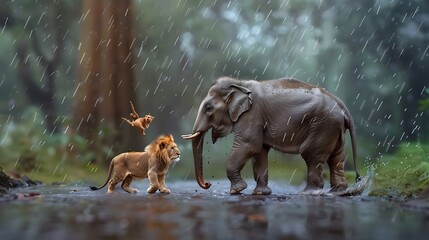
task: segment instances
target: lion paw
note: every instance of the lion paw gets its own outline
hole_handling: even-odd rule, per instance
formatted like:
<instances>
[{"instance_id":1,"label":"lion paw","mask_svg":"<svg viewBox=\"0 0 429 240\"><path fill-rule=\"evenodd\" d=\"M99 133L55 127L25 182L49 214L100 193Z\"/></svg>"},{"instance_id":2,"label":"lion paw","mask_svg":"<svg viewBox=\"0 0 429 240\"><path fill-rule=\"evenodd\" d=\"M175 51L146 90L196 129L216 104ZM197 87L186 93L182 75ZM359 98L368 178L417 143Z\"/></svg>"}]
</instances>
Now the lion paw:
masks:
<instances>
[{"instance_id":1,"label":"lion paw","mask_svg":"<svg viewBox=\"0 0 429 240\"><path fill-rule=\"evenodd\" d=\"M129 193L138 193L138 190L134 188L124 188L125 191Z\"/></svg>"},{"instance_id":2,"label":"lion paw","mask_svg":"<svg viewBox=\"0 0 429 240\"><path fill-rule=\"evenodd\" d=\"M169 194L171 191L169 189L165 188L164 189L160 189L160 192L163 193Z\"/></svg>"},{"instance_id":3,"label":"lion paw","mask_svg":"<svg viewBox=\"0 0 429 240\"><path fill-rule=\"evenodd\" d=\"M158 187L154 186L152 186L147 189L147 193L155 193L158 189Z\"/></svg>"}]
</instances>

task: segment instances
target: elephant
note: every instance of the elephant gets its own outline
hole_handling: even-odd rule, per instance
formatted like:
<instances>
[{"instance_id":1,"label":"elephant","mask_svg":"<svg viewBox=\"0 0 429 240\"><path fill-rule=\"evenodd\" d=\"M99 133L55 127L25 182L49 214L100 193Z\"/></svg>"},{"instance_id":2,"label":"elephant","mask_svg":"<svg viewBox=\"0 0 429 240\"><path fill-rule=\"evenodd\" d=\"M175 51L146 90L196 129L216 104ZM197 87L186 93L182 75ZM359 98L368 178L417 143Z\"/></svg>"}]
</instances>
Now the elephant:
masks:
<instances>
[{"instance_id":1,"label":"elephant","mask_svg":"<svg viewBox=\"0 0 429 240\"><path fill-rule=\"evenodd\" d=\"M268 152L272 149L285 153L300 154L306 163L307 169L307 179L304 191L324 189L323 166L327 162L330 172L330 192L344 191L348 187L344 172L345 160L345 136L347 128L350 133L356 182L360 180L356 164L355 126L349 111L341 100L323 88L311 85L292 78L259 81L253 80L242 80L225 77L221 77L216 81L200 104L197 117L191 134L182 135L183 139L192 140L192 144L195 172L197 182L201 188L207 189L212 185L203 179L203 142L205 133L211 128L213 144L220 138L232 133L234 137L232 149L227 164L227 176L231 183L230 194L238 194L248 186L242 177L240 172L248 160L252 158L253 173L256 186L252 192L256 195L268 195L273 192L268 185Z\"/></svg>"}]
</instances>

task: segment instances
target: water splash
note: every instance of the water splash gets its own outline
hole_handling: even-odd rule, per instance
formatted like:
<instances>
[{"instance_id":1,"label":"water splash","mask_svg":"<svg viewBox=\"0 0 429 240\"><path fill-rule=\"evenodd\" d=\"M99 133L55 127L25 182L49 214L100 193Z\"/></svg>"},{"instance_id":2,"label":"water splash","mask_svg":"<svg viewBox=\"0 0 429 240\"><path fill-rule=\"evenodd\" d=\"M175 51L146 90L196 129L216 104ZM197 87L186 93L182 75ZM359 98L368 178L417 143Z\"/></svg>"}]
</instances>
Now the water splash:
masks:
<instances>
[{"instance_id":1,"label":"water splash","mask_svg":"<svg viewBox=\"0 0 429 240\"><path fill-rule=\"evenodd\" d=\"M371 187L373 182L374 176L374 169L372 168L367 172L369 173L358 182L354 184L348 188L344 191L335 193L332 195L343 196L353 196L362 195L365 190L369 190Z\"/></svg>"}]
</instances>

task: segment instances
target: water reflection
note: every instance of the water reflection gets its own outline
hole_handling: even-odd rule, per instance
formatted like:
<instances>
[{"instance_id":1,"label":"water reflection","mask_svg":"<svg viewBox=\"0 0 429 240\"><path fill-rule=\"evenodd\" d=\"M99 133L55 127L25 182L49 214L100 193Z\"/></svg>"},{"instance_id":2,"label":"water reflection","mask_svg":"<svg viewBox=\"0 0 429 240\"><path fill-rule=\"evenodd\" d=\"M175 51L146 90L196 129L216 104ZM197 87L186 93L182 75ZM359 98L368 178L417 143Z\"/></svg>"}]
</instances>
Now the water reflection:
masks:
<instances>
[{"instance_id":1,"label":"water reflection","mask_svg":"<svg viewBox=\"0 0 429 240\"><path fill-rule=\"evenodd\" d=\"M327 237L331 238L335 236L339 239L346 239L346 233L349 229L345 226L344 211L342 204L334 204L333 206L331 200L335 202L335 198L330 199L326 199L326 197L315 197L313 198L308 198L307 201L309 202L308 206L312 206L311 210L307 207L306 211L307 213L307 217L305 223L306 230L309 234L308 238L322 238L322 239ZM326 202L331 202L327 205Z\"/></svg>"},{"instance_id":2,"label":"water reflection","mask_svg":"<svg viewBox=\"0 0 429 240\"><path fill-rule=\"evenodd\" d=\"M269 225L269 221L267 211L262 201L254 200L249 201L249 198L239 198L239 201L227 204L228 217L227 215L227 224L226 229L231 228L237 236L250 236L263 238L267 236L267 233Z\"/></svg>"},{"instance_id":3,"label":"water reflection","mask_svg":"<svg viewBox=\"0 0 429 240\"><path fill-rule=\"evenodd\" d=\"M3 239L92 239L109 238L144 239L321 239L372 239L382 237L387 239L416 238L429 235L429 213L402 208L399 204L366 197L355 197L345 198L333 196L317 196L299 195L293 190L285 188L275 190L280 195L262 196L245 195L231 196L221 187L202 192L196 192L194 183L180 182L172 185L173 193L169 195L140 193L136 195L122 193L111 195L100 192L91 192L82 187L75 191L65 188L50 188L41 191L41 197L33 200L22 200L0 203L0 232Z\"/></svg>"},{"instance_id":4,"label":"water reflection","mask_svg":"<svg viewBox=\"0 0 429 240\"><path fill-rule=\"evenodd\" d=\"M185 232L189 231L194 238L199 239L204 239L204 237L203 224L204 220L199 213L204 211L204 207L197 205L191 205L183 215L183 217L189 222L189 226L187 229L185 225Z\"/></svg>"}]
</instances>

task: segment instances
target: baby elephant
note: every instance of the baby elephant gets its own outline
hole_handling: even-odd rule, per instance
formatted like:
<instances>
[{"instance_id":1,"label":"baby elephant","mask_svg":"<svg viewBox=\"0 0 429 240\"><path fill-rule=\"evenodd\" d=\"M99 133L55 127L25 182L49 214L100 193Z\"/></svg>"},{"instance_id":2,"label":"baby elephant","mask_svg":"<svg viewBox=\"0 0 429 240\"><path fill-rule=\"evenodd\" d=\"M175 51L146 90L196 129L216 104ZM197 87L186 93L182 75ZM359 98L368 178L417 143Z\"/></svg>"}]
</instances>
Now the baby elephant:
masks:
<instances>
[{"instance_id":1,"label":"baby elephant","mask_svg":"<svg viewBox=\"0 0 429 240\"><path fill-rule=\"evenodd\" d=\"M133 178L148 178L150 182L150 186L147 190L148 193L154 193L158 190L162 193L170 193L170 190L165 187L165 177L171 162L178 162L180 159L180 152L176 144L172 135L161 135L149 145L146 147L144 152L128 152L120 154L113 158L110 164L107 180L101 187L90 186L91 190L98 190L103 188L109 182L108 193L113 193L116 185L117 184L122 181L121 187L129 193L137 193L137 190L130 187Z\"/></svg>"},{"instance_id":2,"label":"baby elephant","mask_svg":"<svg viewBox=\"0 0 429 240\"><path fill-rule=\"evenodd\" d=\"M182 138L192 140L192 146L196 180L200 187L207 189L212 185L203 179L203 148L205 134L211 130L212 143L232 133L234 137L232 150L227 163L227 176L231 182L230 193L237 194L244 190L248 185L241 175L241 171L250 158L253 166L253 174L256 186L252 194L267 195L272 192L268 184L268 154L271 149L290 154L300 154L307 166L307 185L305 190L320 190L324 187L323 168L325 164L329 165L331 192L340 192L348 188L344 170L346 153L345 148L346 130L350 132L352 156L355 167L356 181L360 179L356 163L355 125L352 116L344 103L338 98L323 88L318 87L292 78L286 78L262 81L248 80L241 80L225 77L218 79L201 102L191 135L183 135Z\"/></svg>"}]
</instances>

